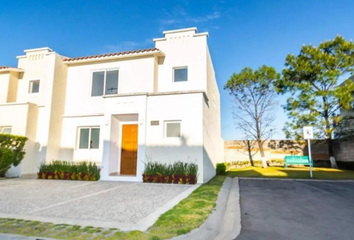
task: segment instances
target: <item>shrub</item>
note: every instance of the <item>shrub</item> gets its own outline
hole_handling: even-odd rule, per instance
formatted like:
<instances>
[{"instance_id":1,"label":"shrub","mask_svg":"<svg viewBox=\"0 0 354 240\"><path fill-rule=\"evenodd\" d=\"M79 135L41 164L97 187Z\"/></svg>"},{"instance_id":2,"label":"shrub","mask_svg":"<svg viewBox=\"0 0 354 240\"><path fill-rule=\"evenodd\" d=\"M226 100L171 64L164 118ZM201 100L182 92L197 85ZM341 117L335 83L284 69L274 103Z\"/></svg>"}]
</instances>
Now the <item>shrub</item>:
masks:
<instances>
[{"instance_id":1,"label":"shrub","mask_svg":"<svg viewBox=\"0 0 354 240\"><path fill-rule=\"evenodd\" d=\"M0 177L4 176L7 171L12 165L14 166L18 166L21 162L25 156L25 152L24 148L25 144L28 139L27 137L8 134L0 134Z\"/></svg>"},{"instance_id":2,"label":"shrub","mask_svg":"<svg viewBox=\"0 0 354 240\"><path fill-rule=\"evenodd\" d=\"M226 172L227 167L225 163L217 163L216 166L216 171L217 175L224 175Z\"/></svg>"},{"instance_id":3,"label":"shrub","mask_svg":"<svg viewBox=\"0 0 354 240\"><path fill-rule=\"evenodd\" d=\"M96 164L91 162L86 162L86 161L75 163L67 161L62 161L56 160L58 161L53 161L49 163L42 164L39 169L38 178L43 179L52 179L73 180L96 181L100 179L100 170Z\"/></svg>"},{"instance_id":4,"label":"shrub","mask_svg":"<svg viewBox=\"0 0 354 240\"><path fill-rule=\"evenodd\" d=\"M170 164L148 161L145 165L145 169L143 173L143 182L165 183L186 184L195 184L197 180L198 170L198 165L195 163L190 163L179 161Z\"/></svg>"}]
</instances>

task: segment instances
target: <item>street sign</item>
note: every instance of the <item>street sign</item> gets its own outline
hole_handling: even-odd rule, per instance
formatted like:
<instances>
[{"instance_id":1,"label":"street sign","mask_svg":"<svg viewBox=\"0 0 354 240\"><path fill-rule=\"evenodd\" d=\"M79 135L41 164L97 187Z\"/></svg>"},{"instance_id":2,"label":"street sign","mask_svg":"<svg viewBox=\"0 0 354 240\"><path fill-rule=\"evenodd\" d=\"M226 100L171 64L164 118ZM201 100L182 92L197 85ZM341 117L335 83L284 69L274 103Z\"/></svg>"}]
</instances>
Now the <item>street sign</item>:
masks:
<instances>
[{"instance_id":1,"label":"street sign","mask_svg":"<svg viewBox=\"0 0 354 240\"><path fill-rule=\"evenodd\" d=\"M303 127L304 140L305 139L313 139L313 128L310 126L307 126Z\"/></svg>"},{"instance_id":2,"label":"street sign","mask_svg":"<svg viewBox=\"0 0 354 240\"><path fill-rule=\"evenodd\" d=\"M313 162L312 164L311 147L311 143L310 139L313 139L313 130L312 126L305 126L304 128L303 126L303 131L304 139L307 139L308 143L308 150L310 165L310 173L311 179L313 176L312 170Z\"/></svg>"}]
</instances>

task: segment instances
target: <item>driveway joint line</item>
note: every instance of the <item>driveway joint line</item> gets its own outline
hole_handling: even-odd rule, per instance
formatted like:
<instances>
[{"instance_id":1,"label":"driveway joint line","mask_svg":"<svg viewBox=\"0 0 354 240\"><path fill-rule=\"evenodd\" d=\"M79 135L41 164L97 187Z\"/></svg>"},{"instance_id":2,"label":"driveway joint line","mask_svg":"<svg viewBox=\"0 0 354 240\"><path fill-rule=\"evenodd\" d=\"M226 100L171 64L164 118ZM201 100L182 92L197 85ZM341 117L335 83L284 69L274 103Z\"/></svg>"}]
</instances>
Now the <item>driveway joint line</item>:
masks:
<instances>
[{"instance_id":1,"label":"driveway joint line","mask_svg":"<svg viewBox=\"0 0 354 240\"><path fill-rule=\"evenodd\" d=\"M75 188L89 185L96 184L96 182L87 182L89 183L84 183L79 185L68 187L69 188Z\"/></svg>"},{"instance_id":2,"label":"driveway joint line","mask_svg":"<svg viewBox=\"0 0 354 240\"><path fill-rule=\"evenodd\" d=\"M121 185L123 186L119 186L108 189L101 191L90 194L77 198L62 202L61 202L54 204L38 209L37 209L30 211L26 212L26 214L30 214L47 209L58 206L70 203L75 201L80 200L94 196L98 195L102 193L108 192L119 188L126 187L126 185ZM137 185L137 183L133 183L135 184L130 184L130 186L135 185Z\"/></svg>"}]
</instances>

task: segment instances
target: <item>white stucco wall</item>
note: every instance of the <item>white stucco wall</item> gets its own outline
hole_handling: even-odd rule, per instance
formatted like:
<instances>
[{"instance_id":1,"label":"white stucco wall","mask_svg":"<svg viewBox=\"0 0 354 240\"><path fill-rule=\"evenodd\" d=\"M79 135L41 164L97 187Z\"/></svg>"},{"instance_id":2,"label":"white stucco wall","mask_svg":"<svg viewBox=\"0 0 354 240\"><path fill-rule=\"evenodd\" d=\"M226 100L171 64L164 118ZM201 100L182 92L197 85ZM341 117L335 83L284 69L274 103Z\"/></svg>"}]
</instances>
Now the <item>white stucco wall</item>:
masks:
<instances>
[{"instance_id":1,"label":"white stucco wall","mask_svg":"<svg viewBox=\"0 0 354 240\"><path fill-rule=\"evenodd\" d=\"M8 93L7 102L16 102L17 98L17 94L18 82L19 75L22 75L22 73L15 72L11 72L10 75L8 90Z\"/></svg>"},{"instance_id":2,"label":"white stucco wall","mask_svg":"<svg viewBox=\"0 0 354 240\"><path fill-rule=\"evenodd\" d=\"M147 104L146 135L146 154L152 161L156 161L164 163L172 163L179 160L185 162L198 162L199 170L198 182L202 182L204 177L203 160L203 129L202 118L203 114L202 105L203 93L196 93L194 94L166 95L164 96L149 96ZM181 126L182 138L165 138L164 134L165 130L164 123L166 121L181 121ZM151 121L159 121L159 126L151 126Z\"/></svg>"},{"instance_id":3,"label":"white stucco wall","mask_svg":"<svg viewBox=\"0 0 354 240\"><path fill-rule=\"evenodd\" d=\"M203 136L204 150L203 154L205 174L204 175L204 182L210 180L215 174L215 169L216 163L221 162L224 160L223 156L224 152L223 148L224 146L224 142L221 136L221 130L220 107L220 97L212 62L210 54L207 48L207 93L208 99L203 102Z\"/></svg>"},{"instance_id":4,"label":"white stucco wall","mask_svg":"<svg viewBox=\"0 0 354 240\"><path fill-rule=\"evenodd\" d=\"M85 117L64 117L62 124L61 142L60 153L60 160L73 161L91 161L96 163L101 164L102 154L103 148L103 144L102 137L103 139L102 131L102 127L104 124L104 120L103 116L89 116ZM78 149L78 127L100 127L100 140L99 149L93 149L89 150L85 149Z\"/></svg>"},{"instance_id":5,"label":"white stucco wall","mask_svg":"<svg viewBox=\"0 0 354 240\"><path fill-rule=\"evenodd\" d=\"M165 57L160 59L158 67L158 92L171 91L194 90L206 90L206 57L207 35L196 35L194 30L190 30L188 31L173 33L166 33L164 38L155 40L155 46L165 53ZM188 69L188 82L173 82L173 67L182 67L187 65Z\"/></svg>"},{"instance_id":6,"label":"white stucco wall","mask_svg":"<svg viewBox=\"0 0 354 240\"><path fill-rule=\"evenodd\" d=\"M37 169L38 165L34 157L36 153L36 138L37 122L38 110L37 106L33 104L23 103L13 103L9 104L0 104L0 126L11 126L12 130L11 134L25 136L29 137L25 147L26 154L20 165L16 167L11 169L6 175L10 177L15 177L21 174L30 173L35 173Z\"/></svg>"},{"instance_id":7,"label":"white stucco wall","mask_svg":"<svg viewBox=\"0 0 354 240\"><path fill-rule=\"evenodd\" d=\"M142 95L140 96L112 97L108 97L104 99L104 124L101 129L102 133L102 144L104 151L103 150L102 162L103 168L101 171L101 179L105 180L137 181L142 182L142 173L144 169L144 164L146 156L146 125L147 95ZM137 176L122 176L120 177L110 176L110 173L119 172L120 165L115 162L120 158L120 150L110 149L113 147L117 146L116 140L118 139L118 145L120 148L121 136L121 124L138 124L138 138L137 161ZM119 120L117 121L112 121L112 116ZM117 134L117 131L119 135L118 138L111 135ZM112 126L112 124L117 124L120 126ZM118 157L113 155L118 152Z\"/></svg>"},{"instance_id":8,"label":"white stucco wall","mask_svg":"<svg viewBox=\"0 0 354 240\"><path fill-rule=\"evenodd\" d=\"M53 80L51 101L49 102L50 106L49 129L47 139L47 146L48 146L45 160L49 161L54 160L60 159L61 137L62 127L62 117L64 113L65 105L66 92L67 70L67 66L63 64L61 57L55 53L55 62L53 76Z\"/></svg>"},{"instance_id":9,"label":"white stucco wall","mask_svg":"<svg viewBox=\"0 0 354 240\"><path fill-rule=\"evenodd\" d=\"M17 98L17 102L27 102L35 104L38 106L38 124L36 136L36 140L39 144L39 151L36 156L39 162L49 161L59 158L59 154L61 126L61 116L63 115L66 77L66 66L63 64L59 55L48 48L37 49L25 50L25 55L18 57L18 67L24 70L23 76L18 80ZM30 93L30 82L38 79L40 82L38 93Z\"/></svg>"},{"instance_id":10,"label":"white stucco wall","mask_svg":"<svg viewBox=\"0 0 354 240\"><path fill-rule=\"evenodd\" d=\"M2 103L6 103L7 101L8 96L8 92L10 80L10 73L0 73L0 86L1 84L0 91L0 104Z\"/></svg>"},{"instance_id":11,"label":"white stucco wall","mask_svg":"<svg viewBox=\"0 0 354 240\"><path fill-rule=\"evenodd\" d=\"M134 58L122 60L117 60L110 62L103 62L78 65L69 65L68 70L68 74L65 105L65 115L90 114L103 113L104 103L102 96L91 97L92 72L94 71L115 69L119 70L118 90L118 94L145 92L153 92L154 84L153 77L154 79L154 59L153 55L148 57L140 58Z\"/></svg>"}]
</instances>

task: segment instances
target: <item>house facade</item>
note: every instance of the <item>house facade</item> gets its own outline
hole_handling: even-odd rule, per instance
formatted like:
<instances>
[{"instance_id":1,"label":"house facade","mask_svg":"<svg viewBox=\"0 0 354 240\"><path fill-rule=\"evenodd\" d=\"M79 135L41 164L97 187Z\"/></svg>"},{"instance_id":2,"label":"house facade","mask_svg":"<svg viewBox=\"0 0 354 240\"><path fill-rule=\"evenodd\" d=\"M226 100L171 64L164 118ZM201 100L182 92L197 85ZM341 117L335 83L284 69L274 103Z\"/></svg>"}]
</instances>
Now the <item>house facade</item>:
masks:
<instances>
[{"instance_id":1,"label":"house facade","mask_svg":"<svg viewBox=\"0 0 354 240\"><path fill-rule=\"evenodd\" d=\"M101 180L142 181L142 173L147 160L168 163L180 160L198 163L199 170L198 183L206 182L215 175L215 163L223 161L223 141L221 137L220 108L220 98L212 62L207 43L208 33L198 33L196 27L163 32L164 37L153 39L156 48L92 56L72 58L62 56L47 48L26 50L24 56L18 56L18 68L3 67L0 71L0 87L0 131L29 137L26 147L26 156L19 167L10 169L8 174L17 175L37 172L39 165L45 161L59 160L76 161L92 161L101 166Z\"/></svg>"}]
</instances>

